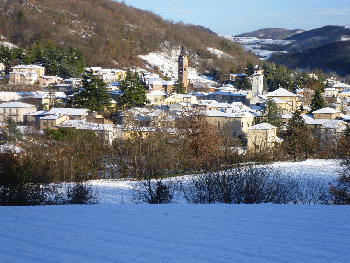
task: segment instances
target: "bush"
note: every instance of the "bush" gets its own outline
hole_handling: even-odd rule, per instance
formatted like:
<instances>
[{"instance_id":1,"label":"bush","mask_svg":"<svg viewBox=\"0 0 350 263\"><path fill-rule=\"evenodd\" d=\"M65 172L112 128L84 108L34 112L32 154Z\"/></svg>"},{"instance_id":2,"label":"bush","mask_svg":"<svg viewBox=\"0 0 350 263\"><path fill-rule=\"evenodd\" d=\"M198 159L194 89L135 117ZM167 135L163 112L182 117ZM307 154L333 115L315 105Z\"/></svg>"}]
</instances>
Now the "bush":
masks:
<instances>
[{"instance_id":1,"label":"bush","mask_svg":"<svg viewBox=\"0 0 350 263\"><path fill-rule=\"evenodd\" d=\"M97 204L98 202L96 195L93 192L92 188L88 184L80 183L75 183L73 184L68 186L67 189L67 197L65 201L63 202L66 204Z\"/></svg>"},{"instance_id":2,"label":"bush","mask_svg":"<svg viewBox=\"0 0 350 263\"><path fill-rule=\"evenodd\" d=\"M135 186L134 191L134 200L137 202L142 202L152 204L164 204L169 203L172 201L173 197L174 188L171 182L167 182L165 183L160 180L153 181L150 179L146 179L148 180L141 181Z\"/></svg>"},{"instance_id":3,"label":"bush","mask_svg":"<svg viewBox=\"0 0 350 263\"><path fill-rule=\"evenodd\" d=\"M208 173L192 177L189 181L182 186L182 191L186 200L190 203L218 203L239 204L243 203L248 204L271 203L279 204L294 203L308 203L327 204L329 199L326 187L322 181L316 181L313 179L297 179L283 176L280 171L271 168L258 166L245 166L226 171L213 173Z\"/></svg>"},{"instance_id":4,"label":"bush","mask_svg":"<svg viewBox=\"0 0 350 263\"><path fill-rule=\"evenodd\" d=\"M335 186L331 184L330 183L330 187L329 191L332 197L331 199L331 203L337 205L350 205L350 176L348 171L343 170L341 175L340 176L337 180L336 179L337 183Z\"/></svg>"}]
</instances>

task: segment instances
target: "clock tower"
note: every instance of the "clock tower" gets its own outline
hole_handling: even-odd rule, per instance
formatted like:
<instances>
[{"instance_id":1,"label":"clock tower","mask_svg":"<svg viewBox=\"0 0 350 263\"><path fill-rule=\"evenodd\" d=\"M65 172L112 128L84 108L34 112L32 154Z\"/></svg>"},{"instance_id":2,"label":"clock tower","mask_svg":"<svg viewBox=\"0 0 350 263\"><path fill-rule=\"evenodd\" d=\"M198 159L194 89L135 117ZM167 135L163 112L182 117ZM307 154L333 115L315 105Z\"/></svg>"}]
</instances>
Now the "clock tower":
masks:
<instances>
[{"instance_id":1,"label":"clock tower","mask_svg":"<svg viewBox=\"0 0 350 263\"><path fill-rule=\"evenodd\" d=\"M181 52L178 61L178 81L179 83L183 83L184 87L186 87L186 92L187 94L188 80L188 57L185 50L184 46L182 46Z\"/></svg>"}]
</instances>

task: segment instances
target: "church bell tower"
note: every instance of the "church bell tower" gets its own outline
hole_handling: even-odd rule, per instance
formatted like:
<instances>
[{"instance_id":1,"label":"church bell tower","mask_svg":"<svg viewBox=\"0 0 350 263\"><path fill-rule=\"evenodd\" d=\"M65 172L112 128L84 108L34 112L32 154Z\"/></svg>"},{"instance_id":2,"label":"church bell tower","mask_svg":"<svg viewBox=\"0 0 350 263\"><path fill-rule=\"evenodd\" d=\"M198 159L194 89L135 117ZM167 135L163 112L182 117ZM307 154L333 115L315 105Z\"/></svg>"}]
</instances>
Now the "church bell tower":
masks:
<instances>
[{"instance_id":1,"label":"church bell tower","mask_svg":"<svg viewBox=\"0 0 350 263\"><path fill-rule=\"evenodd\" d=\"M186 92L187 94L188 80L188 57L185 50L184 46L182 46L180 55L178 61L178 81L179 83L183 83L184 87L186 87Z\"/></svg>"}]
</instances>

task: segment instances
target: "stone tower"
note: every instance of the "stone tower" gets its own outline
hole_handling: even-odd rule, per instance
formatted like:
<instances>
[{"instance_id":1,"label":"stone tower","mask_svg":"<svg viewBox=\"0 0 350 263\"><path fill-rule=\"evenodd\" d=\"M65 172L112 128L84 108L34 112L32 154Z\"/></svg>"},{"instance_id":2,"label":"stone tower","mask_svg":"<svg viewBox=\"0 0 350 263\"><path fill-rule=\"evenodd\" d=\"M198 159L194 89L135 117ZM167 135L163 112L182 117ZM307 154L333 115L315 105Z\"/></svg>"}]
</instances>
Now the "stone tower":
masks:
<instances>
[{"instance_id":1,"label":"stone tower","mask_svg":"<svg viewBox=\"0 0 350 263\"><path fill-rule=\"evenodd\" d=\"M184 46L182 46L181 52L178 61L178 82L183 84L186 88L186 92L187 94L188 80L188 57L185 50Z\"/></svg>"},{"instance_id":2,"label":"stone tower","mask_svg":"<svg viewBox=\"0 0 350 263\"><path fill-rule=\"evenodd\" d=\"M261 66L261 64L260 64L256 66L254 70L254 74L252 76L252 97L255 97L263 94L264 73L264 71Z\"/></svg>"}]
</instances>

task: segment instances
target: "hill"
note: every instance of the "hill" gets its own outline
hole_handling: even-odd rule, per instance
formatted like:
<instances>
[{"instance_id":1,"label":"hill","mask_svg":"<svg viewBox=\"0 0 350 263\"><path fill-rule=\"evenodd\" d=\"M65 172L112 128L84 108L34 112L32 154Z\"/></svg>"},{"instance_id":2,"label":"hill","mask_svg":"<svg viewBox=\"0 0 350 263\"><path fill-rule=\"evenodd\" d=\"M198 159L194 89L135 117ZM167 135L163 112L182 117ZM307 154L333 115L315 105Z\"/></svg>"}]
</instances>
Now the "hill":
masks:
<instances>
[{"instance_id":1,"label":"hill","mask_svg":"<svg viewBox=\"0 0 350 263\"><path fill-rule=\"evenodd\" d=\"M290 68L307 68L314 69L316 68L321 69L326 72L335 72L342 76L347 76L350 72L350 41L343 41L339 42L333 43L316 48L308 50L308 52L300 53L276 53L271 56L270 60L276 62L274 63L282 64Z\"/></svg>"},{"instance_id":2,"label":"hill","mask_svg":"<svg viewBox=\"0 0 350 263\"><path fill-rule=\"evenodd\" d=\"M311 30L298 34L292 36L285 39L293 42L285 48L290 52L299 52L303 53L309 51L307 50L313 49L327 45L333 43L339 42L350 39L350 28L346 26L324 26L324 27Z\"/></svg>"},{"instance_id":3,"label":"hill","mask_svg":"<svg viewBox=\"0 0 350 263\"><path fill-rule=\"evenodd\" d=\"M12 1L0 1L0 25L0 34L13 44L28 49L36 43L43 45L50 41L55 45L65 48L72 46L78 46L82 51L88 66L116 67L118 68L134 66L145 67L147 63L138 56L154 52L177 49L182 45L186 46L190 57L190 66L198 68L200 72L212 72L216 70L224 72L241 72L244 68L248 59L257 62L257 58L250 54L243 51L240 45L221 38L209 30L200 26L186 25L166 20L151 12L134 8L120 2L105 0L29 0L25 1L16 0ZM232 58L218 56L212 52L208 48L221 50L231 56Z\"/></svg>"},{"instance_id":4,"label":"hill","mask_svg":"<svg viewBox=\"0 0 350 263\"><path fill-rule=\"evenodd\" d=\"M294 36L295 34L299 34L303 32L304 32L304 30L298 29L290 30L282 28L264 28L255 31L241 34L239 35L234 36L237 37L255 37L259 39L270 39L279 40Z\"/></svg>"}]
</instances>

